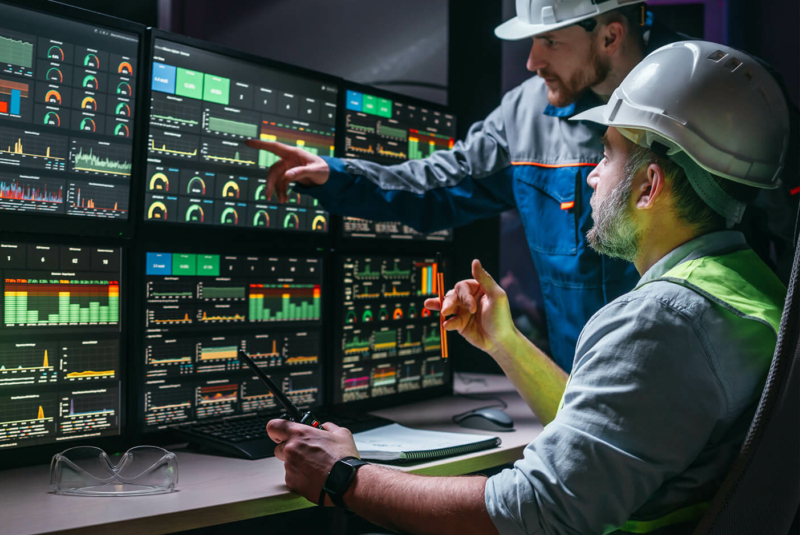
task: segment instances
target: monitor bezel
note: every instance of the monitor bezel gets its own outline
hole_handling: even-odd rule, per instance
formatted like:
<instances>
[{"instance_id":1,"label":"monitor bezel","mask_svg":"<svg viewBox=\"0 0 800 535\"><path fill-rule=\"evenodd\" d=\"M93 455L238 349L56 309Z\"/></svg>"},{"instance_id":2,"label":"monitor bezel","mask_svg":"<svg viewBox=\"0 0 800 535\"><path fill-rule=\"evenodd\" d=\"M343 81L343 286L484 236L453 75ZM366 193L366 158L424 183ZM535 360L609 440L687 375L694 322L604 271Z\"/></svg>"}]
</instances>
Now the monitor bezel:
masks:
<instances>
[{"instance_id":1,"label":"monitor bezel","mask_svg":"<svg viewBox=\"0 0 800 535\"><path fill-rule=\"evenodd\" d=\"M138 211L136 192L138 179L142 172L142 160L139 151L142 145L141 139L143 134L137 111L134 115L134 133L132 141L132 168L129 193L129 204L128 217L126 221L111 220L64 215L34 215L26 213L7 212L0 210L0 228L5 232L56 234L66 234L74 236L92 236L104 238L132 238L136 227L136 215ZM139 38L138 63L143 68L146 64L145 48L146 42L146 27L140 24L53 1L41 0L0 0L0 5L6 4L13 7L64 18L80 23L97 25L135 34ZM141 99L144 89L144 77L139 75L136 84L137 100Z\"/></svg>"},{"instance_id":2,"label":"monitor bezel","mask_svg":"<svg viewBox=\"0 0 800 535\"><path fill-rule=\"evenodd\" d=\"M202 235L207 241L220 240L244 244L263 239L267 245L283 246L280 239L285 237L288 241L302 243L312 247L329 245L333 231L330 213L328 219L328 231L324 233L309 231L286 231L278 229L268 229L260 230L244 227L233 229L213 225L203 226L184 223L175 223L167 224L149 221L144 218L145 197L146 193L143 179L136 193L142 211L137 216L140 238L146 240L183 240L189 235ZM333 85L337 88L337 114L338 114L338 94L341 90L343 80L338 77L244 52L160 29L149 28L147 43L147 62L149 69L147 80L152 78L152 60L157 39L166 40L205 51L252 63L257 66L282 71L287 74L304 77ZM143 161L147 162L147 149L146 144L149 132L149 104L152 94L151 84L147 83L144 91L145 105L141 107L143 123L147 131L140 141ZM338 147L339 130L337 117L334 147Z\"/></svg>"}]
</instances>

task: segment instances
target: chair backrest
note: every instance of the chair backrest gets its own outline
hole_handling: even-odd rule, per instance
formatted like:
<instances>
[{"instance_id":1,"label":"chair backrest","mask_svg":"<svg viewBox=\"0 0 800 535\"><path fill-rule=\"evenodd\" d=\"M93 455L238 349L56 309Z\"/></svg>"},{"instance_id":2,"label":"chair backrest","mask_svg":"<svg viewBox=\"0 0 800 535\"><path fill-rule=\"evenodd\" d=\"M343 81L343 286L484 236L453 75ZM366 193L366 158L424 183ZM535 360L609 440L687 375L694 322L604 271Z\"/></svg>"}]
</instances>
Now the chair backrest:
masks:
<instances>
[{"instance_id":1,"label":"chair backrest","mask_svg":"<svg viewBox=\"0 0 800 535\"><path fill-rule=\"evenodd\" d=\"M694 531L693 535L787 535L800 505L800 247L796 247L793 266L775 352L763 393L753 421L739 455L709 508Z\"/></svg>"}]
</instances>

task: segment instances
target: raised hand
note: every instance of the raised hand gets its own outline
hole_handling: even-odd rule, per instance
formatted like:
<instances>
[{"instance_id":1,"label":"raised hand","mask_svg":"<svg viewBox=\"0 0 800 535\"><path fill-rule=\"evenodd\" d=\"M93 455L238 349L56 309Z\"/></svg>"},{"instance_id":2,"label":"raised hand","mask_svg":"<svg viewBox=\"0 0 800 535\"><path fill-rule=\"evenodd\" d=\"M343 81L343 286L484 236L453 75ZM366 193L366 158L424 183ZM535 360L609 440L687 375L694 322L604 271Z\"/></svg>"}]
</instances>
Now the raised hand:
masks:
<instances>
[{"instance_id":1,"label":"raised hand","mask_svg":"<svg viewBox=\"0 0 800 535\"><path fill-rule=\"evenodd\" d=\"M473 279L458 282L453 289L447 292L442 307L438 299L434 298L425 300L426 309L440 311L446 316L452 316L445 323L445 328L449 331L455 330L475 346L491 354L515 335L516 329L513 323L506 293L483 268L479 260L474 260L472 264Z\"/></svg>"}]
</instances>

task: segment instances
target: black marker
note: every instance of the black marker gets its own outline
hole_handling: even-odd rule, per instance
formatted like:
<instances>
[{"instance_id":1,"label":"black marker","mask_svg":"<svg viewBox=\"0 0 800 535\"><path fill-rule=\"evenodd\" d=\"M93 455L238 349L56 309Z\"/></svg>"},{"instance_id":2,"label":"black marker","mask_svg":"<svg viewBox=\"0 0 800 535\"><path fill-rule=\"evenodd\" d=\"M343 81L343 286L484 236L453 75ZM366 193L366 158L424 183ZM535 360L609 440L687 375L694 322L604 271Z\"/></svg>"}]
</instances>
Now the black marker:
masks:
<instances>
[{"instance_id":1,"label":"black marker","mask_svg":"<svg viewBox=\"0 0 800 535\"><path fill-rule=\"evenodd\" d=\"M311 411L301 412L294 404L249 356L244 350L240 349L238 353L239 360L245 363L258 377L267 387L274 397L283 407L286 412L280 417L288 421L307 425L319 429L324 430L321 424Z\"/></svg>"}]
</instances>

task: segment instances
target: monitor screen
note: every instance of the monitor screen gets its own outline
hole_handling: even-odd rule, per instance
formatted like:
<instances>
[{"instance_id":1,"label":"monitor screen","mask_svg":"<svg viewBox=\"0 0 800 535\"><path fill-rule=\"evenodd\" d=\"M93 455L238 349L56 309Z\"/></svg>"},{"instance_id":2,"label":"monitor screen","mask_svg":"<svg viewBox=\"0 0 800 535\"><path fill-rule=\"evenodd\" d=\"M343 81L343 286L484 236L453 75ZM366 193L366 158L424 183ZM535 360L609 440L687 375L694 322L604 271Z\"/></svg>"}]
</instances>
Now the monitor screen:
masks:
<instances>
[{"instance_id":1,"label":"monitor screen","mask_svg":"<svg viewBox=\"0 0 800 535\"><path fill-rule=\"evenodd\" d=\"M390 165L427 157L437 150L445 150L453 147L456 134L456 119L453 115L428 106L420 106L397 94L390 98L381 98L361 91L347 90L345 112L345 156L369 161L385 165ZM452 230L447 230L426 234L421 233L400 222L378 222L355 218L345 217L343 221L343 236L358 238L390 238L410 240L452 241Z\"/></svg>"},{"instance_id":2,"label":"monitor screen","mask_svg":"<svg viewBox=\"0 0 800 535\"><path fill-rule=\"evenodd\" d=\"M121 249L111 248L2 242L0 246L0 275L3 281L2 327L0 331L0 449L36 445L119 434L121 350L120 337L121 283Z\"/></svg>"},{"instance_id":3,"label":"monitor screen","mask_svg":"<svg viewBox=\"0 0 800 535\"><path fill-rule=\"evenodd\" d=\"M220 417L281 410L266 388L237 358L240 347L252 357L298 406L309 407L322 404L321 346L322 312L322 259L311 258L148 252L145 259L146 286L143 290L146 296L143 388L144 430L153 431L173 425Z\"/></svg>"},{"instance_id":4,"label":"monitor screen","mask_svg":"<svg viewBox=\"0 0 800 535\"><path fill-rule=\"evenodd\" d=\"M274 196L271 202L266 198L267 171L279 159L270 153L249 148L243 142L253 138L281 142L323 155L333 155L337 89L336 84L290 73L183 44L158 38L154 41L152 73L145 210L145 220L153 222L312 232L328 232L328 216L316 200L290 191L290 202L281 206Z\"/></svg>"},{"instance_id":5,"label":"monitor screen","mask_svg":"<svg viewBox=\"0 0 800 535\"><path fill-rule=\"evenodd\" d=\"M3 16L0 22L0 213L25 213L40 216L74 216L86 218L128 220L133 143L139 35L6 5L2 5Z\"/></svg>"},{"instance_id":6,"label":"monitor screen","mask_svg":"<svg viewBox=\"0 0 800 535\"><path fill-rule=\"evenodd\" d=\"M405 394L418 393L452 384L449 361L442 361L438 314L424 308L424 300L437 295L437 267L434 259L426 258L370 256L339 258L337 276L343 281L342 290L337 297L340 301L333 372L333 403L337 405L369 400L380 400L387 403L399 399Z\"/></svg>"}]
</instances>

